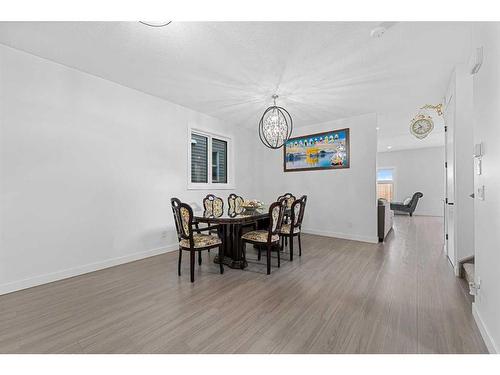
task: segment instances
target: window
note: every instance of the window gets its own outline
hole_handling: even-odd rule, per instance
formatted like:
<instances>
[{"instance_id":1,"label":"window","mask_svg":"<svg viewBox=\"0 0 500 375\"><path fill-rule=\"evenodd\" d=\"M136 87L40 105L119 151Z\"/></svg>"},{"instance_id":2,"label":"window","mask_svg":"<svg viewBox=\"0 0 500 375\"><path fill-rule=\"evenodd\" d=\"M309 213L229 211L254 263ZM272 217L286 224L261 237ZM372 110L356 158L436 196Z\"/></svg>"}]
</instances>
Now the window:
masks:
<instances>
[{"instance_id":1,"label":"window","mask_svg":"<svg viewBox=\"0 0 500 375\"><path fill-rule=\"evenodd\" d=\"M377 170L377 198L381 198L385 199L390 202L394 199L394 168L382 168Z\"/></svg>"},{"instance_id":2,"label":"window","mask_svg":"<svg viewBox=\"0 0 500 375\"><path fill-rule=\"evenodd\" d=\"M208 181L207 164L208 166L208 138L201 135L196 134L192 134L191 139L191 183L207 183Z\"/></svg>"},{"instance_id":3,"label":"window","mask_svg":"<svg viewBox=\"0 0 500 375\"><path fill-rule=\"evenodd\" d=\"M190 168L188 188L193 189L205 189L210 188L229 189L233 187L229 184L231 179L229 165L230 146L231 140L226 137L194 130L190 130L189 134L190 140L190 148L188 156Z\"/></svg>"},{"instance_id":4,"label":"window","mask_svg":"<svg viewBox=\"0 0 500 375\"><path fill-rule=\"evenodd\" d=\"M227 142L225 141L214 138L212 138L212 183L227 183Z\"/></svg>"}]
</instances>

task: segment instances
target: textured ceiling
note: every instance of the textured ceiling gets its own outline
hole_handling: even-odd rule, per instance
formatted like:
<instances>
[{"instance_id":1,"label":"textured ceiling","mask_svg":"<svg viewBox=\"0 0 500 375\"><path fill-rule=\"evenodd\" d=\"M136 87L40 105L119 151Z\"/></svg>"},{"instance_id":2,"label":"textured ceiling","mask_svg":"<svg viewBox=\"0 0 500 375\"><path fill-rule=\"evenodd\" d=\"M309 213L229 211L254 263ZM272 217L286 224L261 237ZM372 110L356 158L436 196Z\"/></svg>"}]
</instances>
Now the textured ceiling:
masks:
<instances>
[{"instance_id":1,"label":"textured ceiling","mask_svg":"<svg viewBox=\"0 0 500 375\"><path fill-rule=\"evenodd\" d=\"M8 45L174 102L221 119L236 126L255 127L263 111L271 102L271 95L276 92L281 96L277 102L291 112L296 127L372 112L379 113L379 149L384 150L389 143L395 148L427 147L443 142L438 133L423 141L414 140L408 133L408 123L418 107L426 103L438 103L442 98L454 65L467 61L470 39L469 24L440 22L401 22L394 25L379 39L370 38L370 30L378 23L362 22L174 22L164 28L151 28L137 22L0 22L0 43Z\"/></svg>"}]
</instances>

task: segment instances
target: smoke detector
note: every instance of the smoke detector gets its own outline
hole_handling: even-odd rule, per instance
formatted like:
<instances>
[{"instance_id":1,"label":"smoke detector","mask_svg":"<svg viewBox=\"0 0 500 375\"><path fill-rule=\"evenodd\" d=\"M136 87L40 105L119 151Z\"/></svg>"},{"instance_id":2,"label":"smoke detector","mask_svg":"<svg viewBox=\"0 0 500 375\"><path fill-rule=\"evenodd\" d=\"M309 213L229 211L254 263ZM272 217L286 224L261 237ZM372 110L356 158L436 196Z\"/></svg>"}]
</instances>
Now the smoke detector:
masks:
<instances>
[{"instance_id":1,"label":"smoke detector","mask_svg":"<svg viewBox=\"0 0 500 375\"><path fill-rule=\"evenodd\" d=\"M382 37L387 30L395 25L398 22L381 22L381 23L371 30L370 34L372 38L378 38Z\"/></svg>"}]
</instances>

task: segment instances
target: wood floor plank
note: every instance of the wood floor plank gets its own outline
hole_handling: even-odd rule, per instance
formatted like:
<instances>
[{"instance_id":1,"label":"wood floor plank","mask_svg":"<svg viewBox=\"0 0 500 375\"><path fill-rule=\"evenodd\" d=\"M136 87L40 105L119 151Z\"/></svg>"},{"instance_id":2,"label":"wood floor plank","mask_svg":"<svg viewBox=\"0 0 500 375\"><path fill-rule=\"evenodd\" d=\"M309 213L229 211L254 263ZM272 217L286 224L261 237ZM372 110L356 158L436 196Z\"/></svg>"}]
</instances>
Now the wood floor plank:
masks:
<instances>
[{"instance_id":1,"label":"wood floor plank","mask_svg":"<svg viewBox=\"0 0 500 375\"><path fill-rule=\"evenodd\" d=\"M244 271L227 269L223 276L219 274L217 265L205 254L202 266L196 269L196 283L189 283L189 262L183 262L181 278L177 276L177 253L170 253L13 293L0 297L0 353L486 353L486 348L472 317L470 303L443 252L442 218L397 216L395 220L395 227L385 244L372 244L303 234L303 257L288 261L288 255L283 255L281 268L273 267L271 276L265 275L265 264L258 261L253 249L248 248L249 268ZM274 253L272 265L278 264Z\"/></svg>"}]
</instances>

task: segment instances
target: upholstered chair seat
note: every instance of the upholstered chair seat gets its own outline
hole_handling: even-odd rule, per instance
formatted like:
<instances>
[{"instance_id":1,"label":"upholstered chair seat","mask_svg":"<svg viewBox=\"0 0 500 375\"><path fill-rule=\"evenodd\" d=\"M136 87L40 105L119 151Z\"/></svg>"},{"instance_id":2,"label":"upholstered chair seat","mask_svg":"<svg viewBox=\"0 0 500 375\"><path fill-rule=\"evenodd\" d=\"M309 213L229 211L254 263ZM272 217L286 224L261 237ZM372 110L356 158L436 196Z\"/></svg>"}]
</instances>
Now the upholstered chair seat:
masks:
<instances>
[{"instance_id":1,"label":"upholstered chair seat","mask_svg":"<svg viewBox=\"0 0 500 375\"><path fill-rule=\"evenodd\" d=\"M245 240L254 242L267 243L268 239L269 232L266 230L256 230L245 233L241 238ZM271 242L275 242L279 240L279 235L272 235L271 238Z\"/></svg>"},{"instance_id":2,"label":"upholstered chair seat","mask_svg":"<svg viewBox=\"0 0 500 375\"><path fill-rule=\"evenodd\" d=\"M208 246L214 246L222 244L222 242L217 236L205 234L200 234L194 233L193 236L194 248L204 248ZM184 248L190 248L190 244L189 239L181 239L180 242L180 246Z\"/></svg>"},{"instance_id":3,"label":"upholstered chair seat","mask_svg":"<svg viewBox=\"0 0 500 375\"><path fill-rule=\"evenodd\" d=\"M290 234L291 226L291 224L289 223L287 224L283 224L280 233L283 234ZM293 232L294 234L298 234L300 231L300 227L294 227Z\"/></svg>"}]
</instances>

